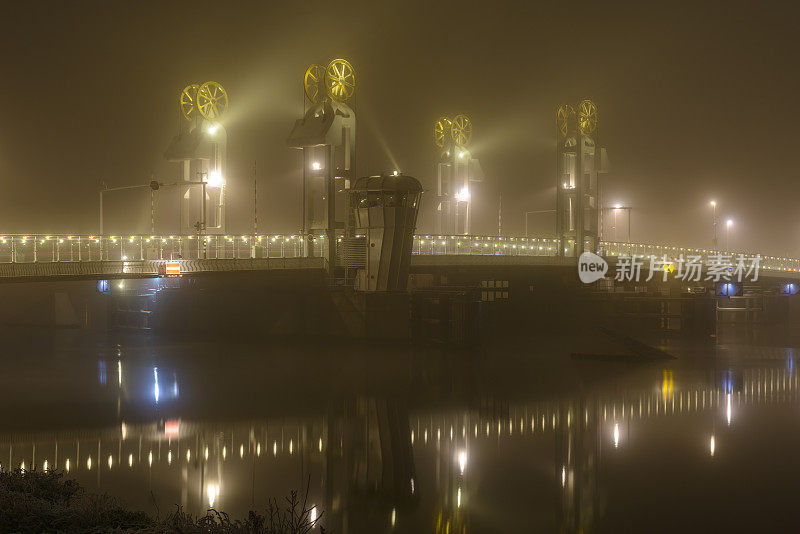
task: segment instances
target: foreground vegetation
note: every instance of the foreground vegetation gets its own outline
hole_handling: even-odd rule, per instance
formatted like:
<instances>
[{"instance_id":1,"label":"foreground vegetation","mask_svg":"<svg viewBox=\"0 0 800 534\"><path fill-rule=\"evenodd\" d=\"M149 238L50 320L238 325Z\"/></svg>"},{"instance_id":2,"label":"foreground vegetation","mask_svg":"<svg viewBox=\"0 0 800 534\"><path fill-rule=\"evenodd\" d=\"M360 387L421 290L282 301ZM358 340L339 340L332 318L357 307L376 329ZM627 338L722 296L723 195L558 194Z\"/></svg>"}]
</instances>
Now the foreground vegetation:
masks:
<instances>
[{"instance_id":1,"label":"foreground vegetation","mask_svg":"<svg viewBox=\"0 0 800 534\"><path fill-rule=\"evenodd\" d=\"M145 513L126 510L116 499L109 496L87 493L75 480L65 479L62 472L20 471L0 472L0 533L40 533L44 532L85 533L118 533L191 534L195 533L305 534L313 530L319 518L311 522L311 512L306 505L306 496L294 492L280 505L276 499L269 503L264 515L251 511L244 520L232 520L227 514L211 509L205 516L195 517L177 508L165 517L152 517Z\"/></svg>"}]
</instances>

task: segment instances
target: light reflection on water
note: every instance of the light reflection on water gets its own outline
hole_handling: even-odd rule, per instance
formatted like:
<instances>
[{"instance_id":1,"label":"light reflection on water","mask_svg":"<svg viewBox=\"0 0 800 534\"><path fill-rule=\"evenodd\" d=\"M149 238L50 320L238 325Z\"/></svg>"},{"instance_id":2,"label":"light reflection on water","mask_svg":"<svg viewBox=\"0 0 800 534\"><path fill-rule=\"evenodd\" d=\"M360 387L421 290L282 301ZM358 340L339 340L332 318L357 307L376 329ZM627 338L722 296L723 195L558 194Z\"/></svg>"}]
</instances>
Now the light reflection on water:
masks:
<instances>
[{"instance_id":1,"label":"light reflection on water","mask_svg":"<svg viewBox=\"0 0 800 534\"><path fill-rule=\"evenodd\" d=\"M491 532L501 528L517 531L611 531L623 524L647 526L650 515L658 509L682 518L678 504L704 498L709 510L720 512L737 501L714 499L714 492L744 496L749 488L755 502L780 500L779 493L757 492L789 481L795 449L774 446L797 444L800 434L796 414L800 398L793 351L730 349L725 354L638 366L561 362L556 369L524 368L493 375L503 355L425 352L422 359L412 350L398 350L388 370L368 360L376 350L365 350L363 360L345 362L343 388L331 383L320 393L280 373L243 378L262 365L263 353L234 359L239 371L225 370L219 347L197 360L163 356L168 350L126 350L96 357L84 374L66 374L73 388L87 388L85 405L106 407L95 415L84 411L79 421L64 425L58 415L69 408L64 390L47 393L48 411L32 411L28 428L0 430L0 460L5 467L64 469L89 488L121 496L131 507L156 513L151 493L161 513L177 504L198 515L213 506L241 517L251 508L265 509L268 497L281 497L308 483L313 512L334 532ZM744 485L735 475L738 463L756 454L761 467ZM117 381L105 379L107 367L117 368ZM24 407L24 392L15 392L16 408ZM280 387L287 381L295 388L295 399ZM310 378L306 367L292 377ZM243 384L224 381L242 376Z\"/></svg>"}]
</instances>

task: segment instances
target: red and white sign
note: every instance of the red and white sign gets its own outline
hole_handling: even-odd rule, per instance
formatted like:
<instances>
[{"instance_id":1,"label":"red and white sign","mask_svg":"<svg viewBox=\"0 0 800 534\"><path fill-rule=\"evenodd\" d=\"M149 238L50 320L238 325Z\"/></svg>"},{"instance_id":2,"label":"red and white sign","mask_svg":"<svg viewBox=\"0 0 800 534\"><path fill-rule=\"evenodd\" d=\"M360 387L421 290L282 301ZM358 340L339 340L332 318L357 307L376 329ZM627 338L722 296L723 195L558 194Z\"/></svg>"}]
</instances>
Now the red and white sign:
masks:
<instances>
[{"instance_id":1,"label":"red and white sign","mask_svg":"<svg viewBox=\"0 0 800 534\"><path fill-rule=\"evenodd\" d=\"M180 263L177 261L166 261L165 275L180 275L181 272L180 267Z\"/></svg>"},{"instance_id":2,"label":"red and white sign","mask_svg":"<svg viewBox=\"0 0 800 534\"><path fill-rule=\"evenodd\" d=\"M165 423L165 430L164 428L165 437L172 438L179 437L180 420L167 420Z\"/></svg>"}]
</instances>

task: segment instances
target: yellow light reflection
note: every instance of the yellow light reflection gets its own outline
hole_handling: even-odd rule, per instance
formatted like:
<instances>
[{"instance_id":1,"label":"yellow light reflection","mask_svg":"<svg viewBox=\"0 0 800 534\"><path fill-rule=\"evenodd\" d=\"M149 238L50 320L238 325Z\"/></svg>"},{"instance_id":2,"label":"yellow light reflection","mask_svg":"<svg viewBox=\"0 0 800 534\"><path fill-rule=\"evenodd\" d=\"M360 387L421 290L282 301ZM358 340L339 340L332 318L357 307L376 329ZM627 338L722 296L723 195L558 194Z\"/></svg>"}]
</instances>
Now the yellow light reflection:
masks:
<instances>
[{"instance_id":1,"label":"yellow light reflection","mask_svg":"<svg viewBox=\"0 0 800 534\"><path fill-rule=\"evenodd\" d=\"M207 487L207 493L209 504L209 508L212 508L217 500L220 492L219 485L215 483L213 484L209 483Z\"/></svg>"}]
</instances>

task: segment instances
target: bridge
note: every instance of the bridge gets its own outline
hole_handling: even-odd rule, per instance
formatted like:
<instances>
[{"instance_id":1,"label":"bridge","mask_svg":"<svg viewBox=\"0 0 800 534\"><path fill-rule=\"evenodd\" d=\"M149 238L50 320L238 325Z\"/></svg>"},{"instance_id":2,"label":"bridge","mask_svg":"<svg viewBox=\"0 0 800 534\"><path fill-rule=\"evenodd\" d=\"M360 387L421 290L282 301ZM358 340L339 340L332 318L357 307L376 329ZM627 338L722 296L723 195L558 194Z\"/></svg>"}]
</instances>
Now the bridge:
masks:
<instances>
[{"instance_id":1,"label":"bridge","mask_svg":"<svg viewBox=\"0 0 800 534\"><path fill-rule=\"evenodd\" d=\"M166 262L178 262L181 274L236 271L252 271L282 269L329 269L328 248L325 235L314 236L308 255L304 255L304 238L299 234L185 235L112 235L0 234L0 280L19 280L104 277L111 278L142 278L166 275ZM412 253L412 265L458 266L471 265L558 265L567 266L576 265L575 257L558 255L558 240L552 238L459 235L415 235ZM736 257L738 253L677 246L600 241L598 253L611 261L621 256L654 257L676 262L680 256L700 256L700 264L707 264L711 256L721 254ZM760 264L761 272L768 275L800 279L800 259L763 255ZM363 265L363 257L347 258L338 253L336 266L354 268Z\"/></svg>"}]
</instances>

